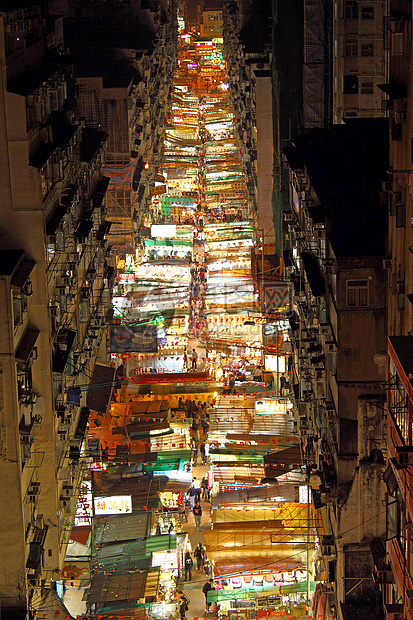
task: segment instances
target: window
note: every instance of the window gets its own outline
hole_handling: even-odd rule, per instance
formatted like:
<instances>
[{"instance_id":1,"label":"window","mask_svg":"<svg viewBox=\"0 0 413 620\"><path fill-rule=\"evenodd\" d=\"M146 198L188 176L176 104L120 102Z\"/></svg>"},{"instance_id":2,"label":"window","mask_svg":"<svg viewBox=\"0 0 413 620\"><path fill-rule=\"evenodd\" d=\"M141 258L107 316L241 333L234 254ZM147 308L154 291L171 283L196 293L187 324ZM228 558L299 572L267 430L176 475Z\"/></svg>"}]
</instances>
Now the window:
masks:
<instances>
[{"instance_id":1,"label":"window","mask_svg":"<svg viewBox=\"0 0 413 620\"><path fill-rule=\"evenodd\" d=\"M357 37L353 36L348 36L344 38L344 56L349 57L354 56L358 56L358 42Z\"/></svg>"},{"instance_id":2,"label":"window","mask_svg":"<svg viewBox=\"0 0 413 620\"><path fill-rule=\"evenodd\" d=\"M393 496L386 494L386 534L387 540L393 539L395 538L402 547L405 548L406 539L405 516L405 508L403 498L400 489L397 488Z\"/></svg>"},{"instance_id":3,"label":"window","mask_svg":"<svg viewBox=\"0 0 413 620\"><path fill-rule=\"evenodd\" d=\"M406 222L406 211L405 204L397 204L396 207L396 227L404 227Z\"/></svg>"},{"instance_id":4,"label":"window","mask_svg":"<svg viewBox=\"0 0 413 620\"><path fill-rule=\"evenodd\" d=\"M356 109L346 109L344 112L344 117L347 118L357 118L358 116L358 110Z\"/></svg>"},{"instance_id":5,"label":"window","mask_svg":"<svg viewBox=\"0 0 413 620\"><path fill-rule=\"evenodd\" d=\"M123 224L114 222L111 227L111 234L115 236L119 236L122 235L122 225Z\"/></svg>"},{"instance_id":6,"label":"window","mask_svg":"<svg viewBox=\"0 0 413 620\"><path fill-rule=\"evenodd\" d=\"M369 6L365 7L361 7L361 19L364 20L373 20L374 18L374 7L372 6Z\"/></svg>"},{"instance_id":7,"label":"window","mask_svg":"<svg viewBox=\"0 0 413 620\"><path fill-rule=\"evenodd\" d=\"M364 280L347 280L346 285L347 288L346 293L346 303L347 307L354 307L363 308L368 307L368 281L363 279Z\"/></svg>"},{"instance_id":8,"label":"window","mask_svg":"<svg viewBox=\"0 0 413 620\"><path fill-rule=\"evenodd\" d=\"M360 83L360 94L365 95L369 95L373 94L373 89L374 85L372 81L364 81Z\"/></svg>"},{"instance_id":9,"label":"window","mask_svg":"<svg viewBox=\"0 0 413 620\"><path fill-rule=\"evenodd\" d=\"M345 0L344 5L344 18L347 19L358 19L358 1L356 0Z\"/></svg>"},{"instance_id":10,"label":"window","mask_svg":"<svg viewBox=\"0 0 413 620\"><path fill-rule=\"evenodd\" d=\"M343 94L357 94L358 92L358 76L356 75L346 75L344 76L343 77Z\"/></svg>"},{"instance_id":11,"label":"window","mask_svg":"<svg viewBox=\"0 0 413 620\"><path fill-rule=\"evenodd\" d=\"M374 47L373 43L368 43L364 44L361 44L361 56L364 57L372 57L374 54Z\"/></svg>"}]
</instances>

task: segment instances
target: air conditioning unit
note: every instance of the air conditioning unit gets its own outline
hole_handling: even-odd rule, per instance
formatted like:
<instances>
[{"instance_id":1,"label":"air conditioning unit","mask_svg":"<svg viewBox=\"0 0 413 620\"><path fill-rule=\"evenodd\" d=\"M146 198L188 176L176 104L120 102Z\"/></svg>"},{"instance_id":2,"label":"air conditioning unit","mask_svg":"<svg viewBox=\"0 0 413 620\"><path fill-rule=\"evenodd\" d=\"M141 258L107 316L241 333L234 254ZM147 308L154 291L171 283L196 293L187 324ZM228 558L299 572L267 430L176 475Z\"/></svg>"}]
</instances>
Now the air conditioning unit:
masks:
<instances>
[{"instance_id":1,"label":"air conditioning unit","mask_svg":"<svg viewBox=\"0 0 413 620\"><path fill-rule=\"evenodd\" d=\"M321 545L321 551L322 555L330 557L335 556L335 551L334 536L330 535L324 535L326 536L322 536Z\"/></svg>"},{"instance_id":2,"label":"air conditioning unit","mask_svg":"<svg viewBox=\"0 0 413 620\"><path fill-rule=\"evenodd\" d=\"M400 281L396 281L396 292L402 294L406 293L405 292L405 284L404 280L398 280Z\"/></svg>"},{"instance_id":3,"label":"air conditioning unit","mask_svg":"<svg viewBox=\"0 0 413 620\"><path fill-rule=\"evenodd\" d=\"M337 347L336 343L332 342L327 342L325 343L326 351L331 352L335 352L337 351Z\"/></svg>"},{"instance_id":4,"label":"air conditioning unit","mask_svg":"<svg viewBox=\"0 0 413 620\"><path fill-rule=\"evenodd\" d=\"M314 229L313 231L313 235L315 239L323 239L324 237L324 229Z\"/></svg>"},{"instance_id":5,"label":"air conditioning unit","mask_svg":"<svg viewBox=\"0 0 413 620\"><path fill-rule=\"evenodd\" d=\"M59 429L58 432L58 437L60 441L65 441L67 437L67 430Z\"/></svg>"},{"instance_id":6,"label":"air conditioning unit","mask_svg":"<svg viewBox=\"0 0 413 620\"><path fill-rule=\"evenodd\" d=\"M43 514L38 514L40 515L37 515L34 523L36 528L42 530L44 529L44 521Z\"/></svg>"},{"instance_id":7,"label":"air conditioning unit","mask_svg":"<svg viewBox=\"0 0 413 620\"><path fill-rule=\"evenodd\" d=\"M69 497L65 495L59 497L59 504L60 508L66 508L70 507L70 497Z\"/></svg>"},{"instance_id":8,"label":"air conditioning unit","mask_svg":"<svg viewBox=\"0 0 413 620\"><path fill-rule=\"evenodd\" d=\"M283 220L286 222L292 222L296 219L293 213L285 212L283 212Z\"/></svg>"},{"instance_id":9,"label":"air conditioning unit","mask_svg":"<svg viewBox=\"0 0 413 620\"><path fill-rule=\"evenodd\" d=\"M395 464L397 468L401 468L406 467L413 464L413 446L400 446L396 448L396 455L394 459Z\"/></svg>"},{"instance_id":10,"label":"air conditioning unit","mask_svg":"<svg viewBox=\"0 0 413 620\"><path fill-rule=\"evenodd\" d=\"M407 112L396 112L394 116L394 120L396 124L401 124L406 121L407 117Z\"/></svg>"},{"instance_id":11,"label":"air conditioning unit","mask_svg":"<svg viewBox=\"0 0 413 620\"><path fill-rule=\"evenodd\" d=\"M316 381L315 386L315 390L316 398L322 400L324 400L326 395L325 392L325 382L323 381Z\"/></svg>"},{"instance_id":12,"label":"air conditioning unit","mask_svg":"<svg viewBox=\"0 0 413 620\"><path fill-rule=\"evenodd\" d=\"M394 604L385 603L386 620L402 620L403 610L403 604L400 603Z\"/></svg>"},{"instance_id":13,"label":"air conditioning unit","mask_svg":"<svg viewBox=\"0 0 413 620\"><path fill-rule=\"evenodd\" d=\"M51 305L50 307L50 311L51 317L53 317L59 319L60 317L60 306L58 305Z\"/></svg>"},{"instance_id":14,"label":"air conditioning unit","mask_svg":"<svg viewBox=\"0 0 413 620\"><path fill-rule=\"evenodd\" d=\"M325 337L326 336L332 336L332 332L331 327L329 324L323 324L321 325L320 326L320 334Z\"/></svg>"},{"instance_id":15,"label":"air conditioning unit","mask_svg":"<svg viewBox=\"0 0 413 620\"><path fill-rule=\"evenodd\" d=\"M336 267L334 259L322 259L322 264L324 268L324 272L327 274L334 274L336 271Z\"/></svg>"},{"instance_id":16,"label":"air conditioning unit","mask_svg":"<svg viewBox=\"0 0 413 620\"><path fill-rule=\"evenodd\" d=\"M384 566L379 568L372 573L373 579L377 584L389 584L393 583L394 579L393 577L393 573L390 566Z\"/></svg>"}]
</instances>

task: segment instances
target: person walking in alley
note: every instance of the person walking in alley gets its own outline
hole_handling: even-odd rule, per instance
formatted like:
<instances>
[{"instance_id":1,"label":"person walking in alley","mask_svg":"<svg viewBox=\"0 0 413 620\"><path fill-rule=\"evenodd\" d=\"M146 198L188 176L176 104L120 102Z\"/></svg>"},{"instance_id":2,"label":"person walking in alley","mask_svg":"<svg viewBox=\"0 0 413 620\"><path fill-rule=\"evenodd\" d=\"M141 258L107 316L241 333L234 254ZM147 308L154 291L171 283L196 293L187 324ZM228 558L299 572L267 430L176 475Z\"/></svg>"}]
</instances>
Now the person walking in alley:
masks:
<instances>
[{"instance_id":1,"label":"person walking in alley","mask_svg":"<svg viewBox=\"0 0 413 620\"><path fill-rule=\"evenodd\" d=\"M198 500L195 504L193 511L194 516L195 520L196 531L199 531L199 529L201 525L202 512L202 508L199 501Z\"/></svg>"},{"instance_id":2,"label":"person walking in alley","mask_svg":"<svg viewBox=\"0 0 413 620\"><path fill-rule=\"evenodd\" d=\"M194 465L198 464L197 463L198 449L198 445L194 440L192 443L192 453L193 451L192 460Z\"/></svg>"},{"instance_id":3,"label":"person walking in alley","mask_svg":"<svg viewBox=\"0 0 413 620\"><path fill-rule=\"evenodd\" d=\"M195 491L193 487L191 486L187 494L189 498L190 510L191 511L193 511L195 504Z\"/></svg>"},{"instance_id":4,"label":"person walking in alley","mask_svg":"<svg viewBox=\"0 0 413 620\"><path fill-rule=\"evenodd\" d=\"M205 598L205 611L208 613L210 610L211 603L208 603L208 594L211 590L215 589L215 587L213 579L209 579L204 585L202 589L203 594L204 592Z\"/></svg>"},{"instance_id":5,"label":"person walking in alley","mask_svg":"<svg viewBox=\"0 0 413 620\"><path fill-rule=\"evenodd\" d=\"M195 495L195 502L200 502L201 496L201 486L200 481L196 478L194 478L193 481L192 485L194 489Z\"/></svg>"},{"instance_id":6,"label":"person walking in alley","mask_svg":"<svg viewBox=\"0 0 413 620\"><path fill-rule=\"evenodd\" d=\"M203 441L200 445L200 452L203 464L206 465L205 445L205 444Z\"/></svg>"},{"instance_id":7,"label":"person walking in alley","mask_svg":"<svg viewBox=\"0 0 413 620\"><path fill-rule=\"evenodd\" d=\"M195 349L192 350L191 359L191 366L192 370L196 370L197 368L197 363L198 355Z\"/></svg>"},{"instance_id":8,"label":"person walking in alley","mask_svg":"<svg viewBox=\"0 0 413 620\"><path fill-rule=\"evenodd\" d=\"M189 580L190 582L192 579L192 575L193 561L191 557L190 551L186 551L185 556L184 562L185 572L185 581Z\"/></svg>"},{"instance_id":9,"label":"person walking in alley","mask_svg":"<svg viewBox=\"0 0 413 620\"><path fill-rule=\"evenodd\" d=\"M179 592L178 590L179 602L179 609L181 620L183 620L188 617L187 616L188 608L188 603L190 602L187 596L180 590Z\"/></svg>"},{"instance_id":10,"label":"person walking in alley","mask_svg":"<svg viewBox=\"0 0 413 620\"><path fill-rule=\"evenodd\" d=\"M204 559L204 551L201 543L198 543L195 549L194 554L197 564L197 568L198 572L201 572L202 570Z\"/></svg>"}]
</instances>

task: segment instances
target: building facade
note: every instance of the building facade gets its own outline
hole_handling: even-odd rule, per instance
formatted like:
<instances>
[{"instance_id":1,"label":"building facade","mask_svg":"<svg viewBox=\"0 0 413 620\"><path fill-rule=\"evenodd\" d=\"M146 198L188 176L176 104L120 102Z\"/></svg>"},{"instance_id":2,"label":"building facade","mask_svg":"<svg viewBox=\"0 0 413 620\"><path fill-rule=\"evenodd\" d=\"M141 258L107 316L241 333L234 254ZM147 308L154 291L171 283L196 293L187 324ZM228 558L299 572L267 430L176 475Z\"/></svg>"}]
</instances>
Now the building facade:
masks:
<instances>
[{"instance_id":1,"label":"building facade","mask_svg":"<svg viewBox=\"0 0 413 620\"><path fill-rule=\"evenodd\" d=\"M0 220L1 284L4 309L1 324L1 437L0 468L2 479L8 482L1 487L1 503L8 508L0 541L2 614L24 618L36 587L58 577L69 538L82 471L81 451L88 418L86 393L97 359L106 363L105 320L110 303L110 291L113 274L105 234L110 226L105 217L105 194L110 180L103 175L107 134L77 117L75 83L72 66L63 52L59 20L49 20L40 3L21 3L18 7L0 11L1 97L1 206Z\"/></svg>"},{"instance_id":2,"label":"building facade","mask_svg":"<svg viewBox=\"0 0 413 620\"><path fill-rule=\"evenodd\" d=\"M297 415L297 427L305 446L306 466L314 504L323 524L320 533L320 553L324 566L325 586L335 593L338 618L372 617L380 611L380 601L372 602L375 586L372 576L374 561L369 544L384 535L385 523L381 500L384 496L383 472L386 455L383 383L385 379L386 319L386 274L382 266L385 253L386 211L381 206L380 175L386 173L380 158L386 153L386 125L373 123L329 131L313 130L295 139L293 145L285 150L291 182L291 209L284 213L286 258L285 271L294 287L290 328L293 351L290 382ZM376 143L374 173L369 173L372 141ZM356 156L359 172L349 172ZM359 150L357 156L351 141L356 137ZM369 220L375 216L375 227ZM361 207L365 212L358 216Z\"/></svg>"}]
</instances>

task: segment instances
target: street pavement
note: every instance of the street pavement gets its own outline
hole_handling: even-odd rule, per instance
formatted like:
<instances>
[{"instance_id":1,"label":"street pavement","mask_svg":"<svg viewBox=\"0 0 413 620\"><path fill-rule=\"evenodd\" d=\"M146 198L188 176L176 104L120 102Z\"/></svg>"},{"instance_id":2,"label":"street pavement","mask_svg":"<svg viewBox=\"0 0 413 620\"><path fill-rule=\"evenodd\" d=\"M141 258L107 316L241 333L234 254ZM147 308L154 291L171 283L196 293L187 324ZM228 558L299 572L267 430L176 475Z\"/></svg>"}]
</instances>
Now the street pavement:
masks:
<instances>
[{"instance_id":1,"label":"street pavement","mask_svg":"<svg viewBox=\"0 0 413 620\"><path fill-rule=\"evenodd\" d=\"M195 620L198 618L208 618L210 619L214 617L212 613L205 613L205 597L202 591L202 587L210 577L206 577L204 572L198 572L196 568L196 562L194 559L194 567L192 575L192 581L178 580L177 589L183 591L190 600L188 612L188 620ZM196 531L193 514L189 514L187 525L185 529L189 535L192 550L193 552L198 542L204 543L204 531L210 530L211 507L210 503L201 499L201 503L203 511L200 530L199 532ZM205 476L210 466L205 466L201 464L193 467L193 476L201 480Z\"/></svg>"}]
</instances>

